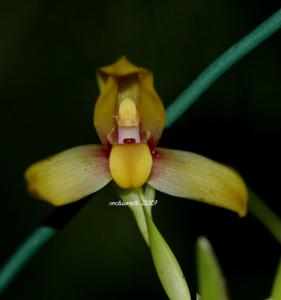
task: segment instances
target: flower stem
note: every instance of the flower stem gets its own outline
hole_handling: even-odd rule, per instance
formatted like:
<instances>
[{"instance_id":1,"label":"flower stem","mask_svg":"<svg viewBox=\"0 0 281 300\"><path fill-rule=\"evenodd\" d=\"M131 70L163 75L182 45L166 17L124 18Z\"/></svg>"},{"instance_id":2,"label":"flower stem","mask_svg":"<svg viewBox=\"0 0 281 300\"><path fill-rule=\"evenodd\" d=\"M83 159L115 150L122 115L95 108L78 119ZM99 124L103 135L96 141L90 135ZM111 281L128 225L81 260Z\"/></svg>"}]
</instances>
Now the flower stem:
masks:
<instances>
[{"instance_id":1,"label":"flower stem","mask_svg":"<svg viewBox=\"0 0 281 300\"><path fill-rule=\"evenodd\" d=\"M273 34L281 28L281 9L280 9L258 26L251 32L228 49L212 63L190 84L166 110L167 116L167 127L169 127L193 104L212 84L232 66L258 46Z\"/></svg>"},{"instance_id":2,"label":"flower stem","mask_svg":"<svg viewBox=\"0 0 281 300\"><path fill-rule=\"evenodd\" d=\"M41 225L36 229L31 234L19 247L15 252L4 265L0 270L0 297L13 279L28 262L31 257L37 253L39 249L43 247L45 243L53 237L59 229L63 228L72 218L88 201L91 197L87 197L77 202L57 208L53 211Z\"/></svg>"},{"instance_id":3,"label":"flower stem","mask_svg":"<svg viewBox=\"0 0 281 300\"><path fill-rule=\"evenodd\" d=\"M281 221L277 215L262 201L260 197L256 195L253 191L249 189L249 197L250 195L249 204L249 210L268 230L276 239L281 245Z\"/></svg>"},{"instance_id":4,"label":"flower stem","mask_svg":"<svg viewBox=\"0 0 281 300\"><path fill-rule=\"evenodd\" d=\"M27 239L10 258L2 268L0 272L0 296L11 281L24 266L33 255L56 233L56 230L50 227L41 226L33 232Z\"/></svg>"}]
</instances>

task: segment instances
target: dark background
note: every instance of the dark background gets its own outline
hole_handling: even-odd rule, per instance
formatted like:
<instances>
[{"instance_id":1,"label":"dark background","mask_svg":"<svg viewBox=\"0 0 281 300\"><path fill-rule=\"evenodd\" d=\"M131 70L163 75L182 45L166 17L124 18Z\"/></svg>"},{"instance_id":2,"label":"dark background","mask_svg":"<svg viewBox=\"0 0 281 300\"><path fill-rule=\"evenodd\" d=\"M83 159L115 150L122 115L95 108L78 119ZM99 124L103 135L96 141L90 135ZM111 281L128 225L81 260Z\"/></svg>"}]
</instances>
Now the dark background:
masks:
<instances>
[{"instance_id":1,"label":"dark background","mask_svg":"<svg viewBox=\"0 0 281 300\"><path fill-rule=\"evenodd\" d=\"M93 105L98 94L95 78L95 68L111 63L124 54L136 64L152 69L155 75L155 85L166 106L215 58L278 9L277 1L236 0L194 1L128 1L38 1L0 0L0 68L1 140L0 265L4 263L14 250L53 209L50 205L30 198L25 191L23 172L32 163L49 155L80 144L99 143L92 122ZM233 166L241 172L250 186L281 216L280 193L280 134L281 130L280 71L280 31L241 61L211 87L173 127L165 131L160 146L193 151ZM2 299L166 299L153 266L150 254L127 207L110 207L107 202L119 200L110 184L98 194L32 259L7 290ZM280 246L268 232L250 214L242 220L231 212L196 202L169 197L159 193L157 206L153 208L155 222L180 262L194 297L196 290L194 246L198 236L207 235L214 247L228 282L231 299L264 299L269 295L280 252Z\"/></svg>"}]
</instances>

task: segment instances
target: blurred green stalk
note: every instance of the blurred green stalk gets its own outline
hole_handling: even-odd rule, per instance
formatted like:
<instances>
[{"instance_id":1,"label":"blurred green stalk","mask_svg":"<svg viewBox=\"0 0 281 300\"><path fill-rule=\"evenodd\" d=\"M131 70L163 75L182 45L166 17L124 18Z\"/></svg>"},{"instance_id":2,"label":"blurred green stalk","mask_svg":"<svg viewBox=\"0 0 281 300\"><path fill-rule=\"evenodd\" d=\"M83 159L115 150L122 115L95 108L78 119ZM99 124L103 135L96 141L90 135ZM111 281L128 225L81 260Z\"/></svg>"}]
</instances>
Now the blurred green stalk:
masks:
<instances>
[{"instance_id":1,"label":"blurred green stalk","mask_svg":"<svg viewBox=\"0 0 281 300\"><path fill-rule=\"evenodd\" d=\"M56 232L56 230L50 227L41 226L35 230L10 258L2 268L0 271L0 295L1 295L10 282L25 265L34 254L52 237L53 237Z\"/></svg>"},{"instance_id":2,"label":"blurred green stalk","mask_svg":"<svg viewBox=\"0 0 281 300\"><path fill-rule=\"evenodd\" d=\"M249 193L249 209L252 214L261 222L276 239L281 245L281 221L277 214L276 214L263 202L259 196L255 194L252 190L248 189Z\"/></svg>"},{"instance_id":3,"label":"blurred green stalk","mask_svg":"<svg viewBox=\"0 0 281 300\"><path fill-rule=\"evenodd\" d=\"M177 119L181 117L188 108L223 74L232 66L258 46L277 31L281 28L281 9L276 12L239 41L228 49L204 70L171 104L167 109L167 127L169 128Z\"/></svg>"}]
</instances>

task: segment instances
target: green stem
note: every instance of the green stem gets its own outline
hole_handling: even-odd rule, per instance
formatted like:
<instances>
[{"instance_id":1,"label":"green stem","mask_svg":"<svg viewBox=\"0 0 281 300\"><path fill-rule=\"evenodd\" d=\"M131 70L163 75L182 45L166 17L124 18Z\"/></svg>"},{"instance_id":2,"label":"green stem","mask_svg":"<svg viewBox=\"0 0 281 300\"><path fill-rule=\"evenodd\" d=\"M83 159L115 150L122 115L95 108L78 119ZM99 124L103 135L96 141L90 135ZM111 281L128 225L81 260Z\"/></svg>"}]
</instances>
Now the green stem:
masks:
<instances>
[{"instance_id":1,"label":"green stem","mask_svg":"<svg viewBox=\"0 0 281 300\"><path fill-rule=\"evenodd\" d=\"M47 218L19 247L16 251L4 265L0 270L0 295L2 295L4 291L8 286L13 279L28 262L31 257L50 239L54 236L57 231L65 226L72 218L88 201L91 197L87 197L82 200L63 206L56 208Z\"/></svg>"},{"instance_id":2,"label":"green stem","mask_svg":"<svg viewBox=\"0 0 281 300\"><path fill-rule=\"evenodd\" d=\"M169 127L193 104L212 84L232 66L277 31L281 28L281 9L280 9L243 38L228 49L204 70L180 95L167 109L167 127Z\"/></svg>"},{"instance_id":3,"label":"green stem","mask_svg":"<svg viewBox=\"0 0 281 300\"><path fill-rule=\"evenodd\" d=\"M256 195L253 191L249 190L249 197L250 195L249 204L249 211L261 222L276 239L281 245L281 221L277 215Z\"/></svg>"},{"instance_id":4,"label":"green stem","mask_svg":"<svg viewBox=\"0 0 281 300\"><path fill-rule=\"evenodd\" d=\"M10 258L2 268L0 272L0 296L6 288L10 282L25 265L32 256L52 237L57 231L51 227L41 226L35 230Z\"/></svg>"}]
</instances>

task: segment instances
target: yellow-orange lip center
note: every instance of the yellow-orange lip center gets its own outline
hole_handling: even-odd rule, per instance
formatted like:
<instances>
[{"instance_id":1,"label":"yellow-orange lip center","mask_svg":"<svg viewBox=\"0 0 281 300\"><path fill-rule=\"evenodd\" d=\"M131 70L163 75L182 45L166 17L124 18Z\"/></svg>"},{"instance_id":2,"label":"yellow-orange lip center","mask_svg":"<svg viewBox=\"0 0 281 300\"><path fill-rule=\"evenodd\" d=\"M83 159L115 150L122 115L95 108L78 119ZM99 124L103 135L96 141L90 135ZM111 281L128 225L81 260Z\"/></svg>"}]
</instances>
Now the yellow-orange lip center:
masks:
<instances>
[{"instance_id":1,"label":"yellow-orange lip center","mask_svg":"<svg viewBox=\"0 0 281 300\"><path fill-rule=\"evenodd\" d=\"M131 144L126 144L114 145L111 150L109 160L109 166L111 174L113 179L120 187L125 188L136 188L142 186L148 179L150 175L152 168L153 161L151 153L149 148L147 144L139 143L135 143Z\"/></svg>"}]
</instances>

